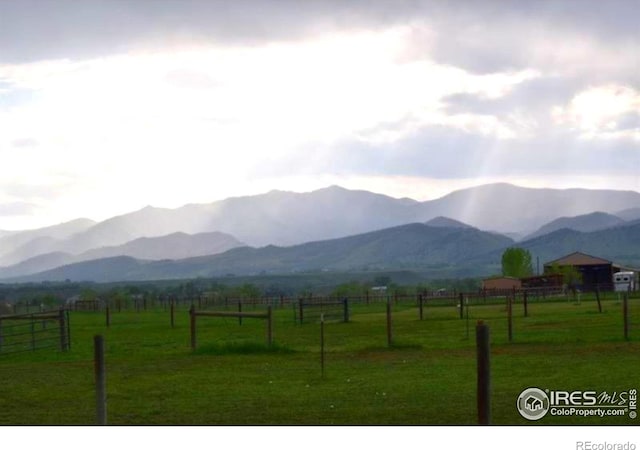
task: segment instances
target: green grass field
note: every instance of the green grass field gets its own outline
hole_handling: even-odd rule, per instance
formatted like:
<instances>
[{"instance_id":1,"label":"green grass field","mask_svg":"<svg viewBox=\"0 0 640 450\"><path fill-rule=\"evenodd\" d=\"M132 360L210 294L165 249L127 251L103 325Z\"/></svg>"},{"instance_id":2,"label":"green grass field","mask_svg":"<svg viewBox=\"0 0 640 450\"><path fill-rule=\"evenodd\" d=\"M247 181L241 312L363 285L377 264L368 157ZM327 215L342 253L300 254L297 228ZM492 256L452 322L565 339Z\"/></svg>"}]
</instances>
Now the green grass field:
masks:
<instances>
[{"instance_id":1,"label":"green grass field","mask_svg":"<svg viewBox=\"0 0 640 450\"><path fill-rule=\"evenodd\" d=\"M529 317L523 317L522 304L514 305L513 343L508 342L505 304L471 305L468 320L460 318L454 306L432 306L425 308L425 320L419 321L417 306L408 304L393 306L393 347L387 347L385 304L352 305L350 323L329 322L325 324L325 377L320 376L320 326L317 320L295 325L292 308L275 309L274 347L265 346L265 321L245 319L241 327L235 318L198 318L198 348L194 353L189 346L189 317L185 308L177 311L176 328L171 328L167 310L112 313L110 328L106 329L104 313L70 312L72 347L68 353L52 350L0 355L0 424L95 424L95 399L93 365L93 335L102 334L106 341L108 424L476 424L476 373L475 322L481 318L491 327L492 411L493 424L637 424L640 419L625 417L546 417L534 423L523 419L516 410L516 398L527 386L555 390L588 390L618 392L640 387L640 299L630 300L631 341L623 340L622 304L614 299L603 302L603 312L599 314L595 300L584 300L579 303L560 301L529 304Z\"/></svg>"}]
</instances>

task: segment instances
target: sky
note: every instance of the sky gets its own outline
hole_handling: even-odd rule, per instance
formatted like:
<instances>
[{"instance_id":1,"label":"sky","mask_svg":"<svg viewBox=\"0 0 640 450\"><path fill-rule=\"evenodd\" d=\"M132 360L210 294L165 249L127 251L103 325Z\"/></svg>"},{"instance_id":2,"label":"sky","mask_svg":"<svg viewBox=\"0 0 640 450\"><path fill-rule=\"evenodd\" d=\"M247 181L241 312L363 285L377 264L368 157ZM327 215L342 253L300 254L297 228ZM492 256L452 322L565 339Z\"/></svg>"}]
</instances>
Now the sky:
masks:
<instances>
[{"instance_id":1,"label":"sky","mask_svg":"<svg viewBox=\"0 0 640 450\"><path fill-rule=\"evenodd\" d=\"M150 205L170 208L277 189L303 192L334 185L420 200L435 199L454 190L491 182L509 182L523 186L565 188L572 187L640 190L640 34L637 30L640 1L541 0L533 2L475 1L325 1L72 0L0 0L0 230L36 228L82 217L101 220Z\"/></svg>"}]
</instances>

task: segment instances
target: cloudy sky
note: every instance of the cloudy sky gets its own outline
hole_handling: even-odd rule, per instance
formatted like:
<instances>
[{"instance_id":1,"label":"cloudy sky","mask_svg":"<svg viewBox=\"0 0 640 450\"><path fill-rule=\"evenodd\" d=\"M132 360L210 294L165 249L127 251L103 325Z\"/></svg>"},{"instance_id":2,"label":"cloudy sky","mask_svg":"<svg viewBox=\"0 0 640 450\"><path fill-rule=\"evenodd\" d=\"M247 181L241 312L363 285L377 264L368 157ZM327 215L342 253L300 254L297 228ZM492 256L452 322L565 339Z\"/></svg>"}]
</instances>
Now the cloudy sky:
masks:
<instances>
[{"instance_id":1,"label":"cloudy sky","mask_svg":"<svg viewBox=\"0 0 640 450\"><path fill-rule=\"evenodd\" d=\"M639 1L498 1L324 1L68 0L0 0L0 229L34 228L80 217L100 220L149 205L170 207L280 189L303 192L333 184L422 200L436 198L453 190L487 182L504 181L526 186L640 189L640 35L638 31Z\"/></svg>"}]
</instances>

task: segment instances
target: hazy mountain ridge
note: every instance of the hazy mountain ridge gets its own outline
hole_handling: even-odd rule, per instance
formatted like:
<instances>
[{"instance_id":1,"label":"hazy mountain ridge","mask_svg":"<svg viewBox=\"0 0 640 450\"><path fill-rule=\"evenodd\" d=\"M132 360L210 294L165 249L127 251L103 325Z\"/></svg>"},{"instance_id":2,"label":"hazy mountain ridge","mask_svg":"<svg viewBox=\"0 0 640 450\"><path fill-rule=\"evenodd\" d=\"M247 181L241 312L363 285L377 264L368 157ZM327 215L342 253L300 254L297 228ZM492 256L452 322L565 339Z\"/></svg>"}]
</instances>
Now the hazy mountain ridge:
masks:
<instances>
[{"instance_id":1,"label":"hazy mountain ridge","mask_svg":"<svg viewBox=\"0 0 640 450\"><path fill-rule=\"evenodd\" d=\"M121 246L136 239L157 237L179 232L190 234L217 232L230 234L240 241L255 247L270 245L289 246L315 241L332 239L384 229L405 224L432 221L445 221L445 226L460 223L483 230L518 236L525 230L529 233L559 217L575 216L600 211L604 213L625 212L631 218L640 208L640 193L628 191L604 191L581 189L560 190L524 188L502 183L497 183L455 191L439 199L421 202L405 198L399 199L364 191L350 190L335 186L304 193L273 191L259 195L230 198L207 204L191 204L173 209L146 207L140 210L108 219L97 224L80 219L76 227L63 232L49 233L48 228L18 233L0 238L0 265L6 266L49 253L66 253L76 255L96 251L95 257L107 256L96 252L99 248Z\"/></svg>"},{"instance_id":2,"label":"hazy mountain ridge","mask_svg":"<svg viewBox=\"0 0 640 450\"><path fill-rule=\"evenodd\" d=\"M336 271L399 268L428 268L437 265L448 265L464 264L469 256L479 256L514 243L506 237L473 229L432 227L422 224L415 223L332 240L312 242L288 247L267 246L262 248L240 247L215 256L206 256L175 261L142 261L134 259L110 258L68 265L27 277L21 277L20 281L62 280L66 279L99 281L140 280L218 276L229 274L288 273L307 271ZM115 260L121 261L123 265L115 264Z\"/></svg>"},{"instance_id":3,"label":"hazy mountain ridge","mask_svg":"<svg viewBox=\"0 0 640 450\"><path fill-rule=\"evenodd\" d=\"M67 239L69 237L95 226L97 223L89 219L85 219L81 218L56 225L32 230L16 231L0 238L0 265L10 264L16 262L16 258L21 258L25 259L36 255L26 252L22 255L19 251L20 247L28 245L33 241L37 239L46 239L50 242Z\"/></svg>"},{"instance_id":4,"label":"hazy mountain ridge","mask_svg":"<svg viewBox=\"0 0 640 450\"><path fill-rule=\"evenodd\" d=\"M217 254L246 244L244 244L228 234L214 232L191 235L183 233L173 233L166 236L150 238L139 238L120 246L104 247L75 255L64 252L51 252L33 257L14 265L0 268L0 278L4 278L24 276L66 265L91 260L121 256L128 256L133 258L153 260L170 259L181 259L198 256Z\"/></svg>"},{"instance_id":5,"label":"hazy mountain ridge","mask_svg":"<svg viewBox=\"0 0 640 450\"><path fill-rule=\"evenodd\" d=\"M640 222L589 232L584 232L563 228L550 233L517 243L517 246L529 250L532 255L535 269L536 260L539 259L541 271L544 263L577 251L608 259L616 263L640 268ZM502 252L498 250L490 256L497 259ZM475 263L483 263L477 259L471 259Z\"/></svg>"},{"instance_id":6,"label":"hazy mountain ridge","mask_svg":"<svg viewBox=\"0 0 640 450\"><path fill-rule=\"evenodd\" d=\"M494 230L498 232L532 232L547 223L560 217L578 216L598 211L614 214L615 212L634 207L640 207L640 193L632 191L573 189L547 189L525 188L503 183L495 183L456 191L436 200L425 202L431 214L445 216L466 223L483 230Z\"/></svg>"},{"instance_id":7,"label":"hazy mountain ridge","mask_svg":"<svg viewBox=\"0 0 640 450\"><path fill-rule=\"evenodd\" d=\"M636 207L638 208L629 208L615 213L616 216L628 222L637 221L635 220L640 220L640 207Z\"/></svg>"},{"instance_id":8,"label":"hazy mountain ridge","mask_svg":"<svg viewBox=\"0 0 640 450\"><path fill-rule=\"evenodd\" d=\"M535 232L526 237L522 240L527 240L565 228L585 232L595 231L618 226L622 226L628 222L615 215L599 212L593 212L593 213L571 217L563 217L556 219L540 228Z\"/></svg>"},{"instance_id":9,"label":"hazy mountain ridge","mask_svg":"<svg viewBox=\"0 0 640 450\"><path fill-rule=\"evenodd\" d=\"M220 254L172 261L145 261L127 257L108 258L69 265L29 276L17 278L11 281L58 281L66 279L77 281L90 280L99 282L189 278L234 275L282 274L312 271L425 270L433 271L453 269L468 276L488 275L495 272L504 249L516 244L507 237L471 228L444 228L415 223L337 239L313 242L288 247L268 246L259 248L239 247ZM573 252L578 251L609 259L617 263L640 267L640 223L586 233L565 228L517 244L531 251L535 263L538 259L541 267L544 263Z\"/></svg>"},{"instance_id":10,"label":"hazy mountain ridge","mask_svg":"<svg viewBox=\"0 0 640 450\"><path fill-rule=\"evenodd\" d=\"M191 257L218 254L233 248L246 245L229 234L219 232L199 233L192 235L178 232L160 237L145 237L136 239L119 246L103 247L82 253L79 257L84 260L121 256L128 256L139 259L157 260L164 259L182 259Z\"/></svg>"}]
</instances>

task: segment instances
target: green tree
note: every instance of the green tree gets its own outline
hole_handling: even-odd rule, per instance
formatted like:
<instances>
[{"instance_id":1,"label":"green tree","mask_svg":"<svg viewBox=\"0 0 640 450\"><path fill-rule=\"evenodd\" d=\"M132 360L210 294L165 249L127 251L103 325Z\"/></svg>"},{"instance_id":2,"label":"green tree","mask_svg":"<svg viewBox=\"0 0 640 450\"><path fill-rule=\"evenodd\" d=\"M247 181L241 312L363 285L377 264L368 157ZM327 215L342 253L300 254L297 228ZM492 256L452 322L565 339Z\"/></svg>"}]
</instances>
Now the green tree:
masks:
<instances>
[{"instance_id":1,"label":"green tree","mask_svg":"<svg viewBox=\"0 0 640 450\"><path fill-rule=\"evenodd\" d=\"M549 273L562 275L563 284L568 288L572 290L583 283L582 273L574 266L561 266L554 264L550 267Z\"/></svg>"},{"instance_id":2,"label":"green tree","mask_svg":"<svg viewBox=\"0 0 640 450\"><path fill-rule=\"evenodd\" d=\"M519 278L529 276L533 274L532 259L530 252L525 249L517 247L510 247L505 250L502 255L502 274L505 276L510 276Z\"/></svg>"}]
</instances>

